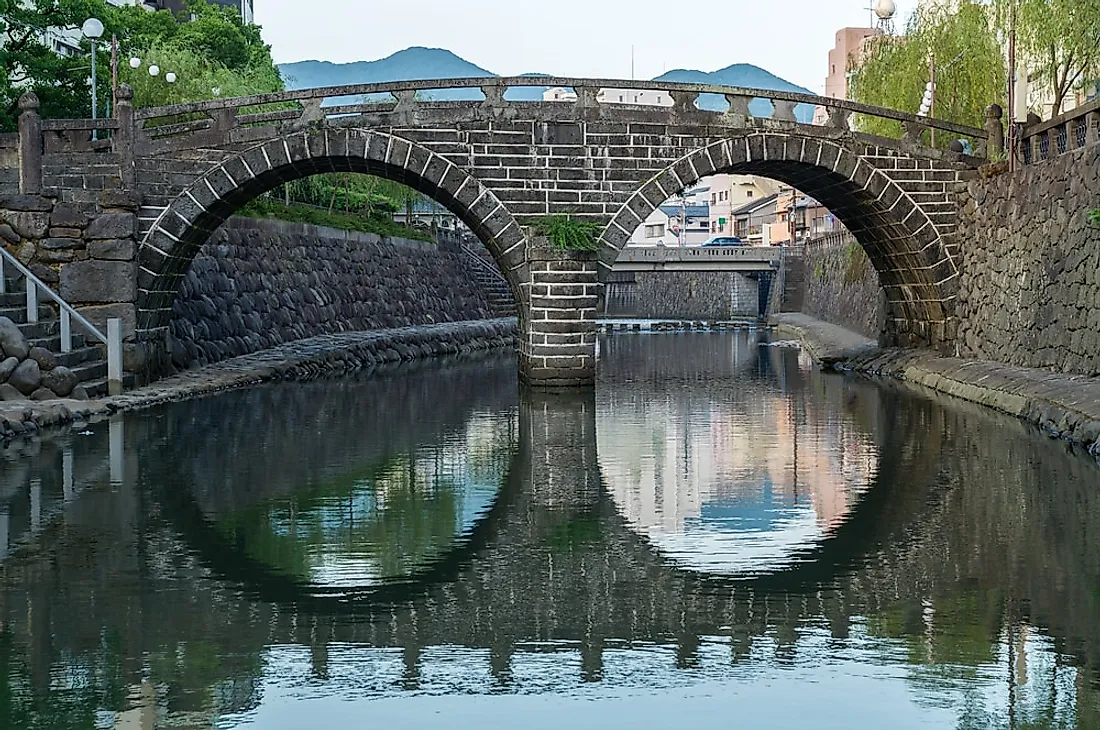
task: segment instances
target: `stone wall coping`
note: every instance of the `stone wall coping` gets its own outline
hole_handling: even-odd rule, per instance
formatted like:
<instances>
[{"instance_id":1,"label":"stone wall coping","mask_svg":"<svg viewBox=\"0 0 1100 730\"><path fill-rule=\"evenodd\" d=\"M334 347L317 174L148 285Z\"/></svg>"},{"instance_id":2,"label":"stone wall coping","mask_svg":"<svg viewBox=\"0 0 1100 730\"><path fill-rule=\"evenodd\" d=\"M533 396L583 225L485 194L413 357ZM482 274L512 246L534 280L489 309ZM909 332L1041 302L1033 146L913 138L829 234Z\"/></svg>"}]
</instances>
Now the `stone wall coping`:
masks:
<instances>
[{"instance_id":1,"label":"stone wall coping","mask_svg":"<svg viewBox=\"0 0 1100 730\"><path fill-rule=\"evenodd\" d=\"M419 251L436 251L440 248L434 243L396 237L382 236L367 232L353 231L309 224L270 219L251 218L246 216L232 216L223 224L226 228L245 230L258 230L275 235L291 235L368 244L386 244Z\"/></svg>"}]
</instances>

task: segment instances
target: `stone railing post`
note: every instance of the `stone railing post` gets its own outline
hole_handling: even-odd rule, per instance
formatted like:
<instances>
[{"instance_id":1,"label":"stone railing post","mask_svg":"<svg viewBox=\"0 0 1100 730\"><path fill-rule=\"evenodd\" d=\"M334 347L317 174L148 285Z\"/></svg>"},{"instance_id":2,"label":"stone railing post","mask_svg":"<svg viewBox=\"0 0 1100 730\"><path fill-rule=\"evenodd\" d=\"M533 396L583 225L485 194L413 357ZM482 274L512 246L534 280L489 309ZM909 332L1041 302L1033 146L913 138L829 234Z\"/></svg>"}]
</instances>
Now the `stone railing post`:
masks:
<instances>
[{"instance_id":1,"label":"stone railing post","mask_svg":"<svg viewBox=\"0 0 1100 730\"><path fill-rule=\"evenodd\" d=\"M113 148L119 159L121 184L124 189L133 189L136 177L135 148L135 130L132 101L133 97L133 90L129 85L123 84L119 87L114 113L119 125L113 140Z\"/></svg>"},{"instance_id":2,"label":"stone railing post","mask_svg":"<svg viewBox=\"0 0 1100 730\"><path fill-rule=\"evenodd\" d=\"M526 295L520 303L520 372L524 381L535 387L569 387L592 386L595 381L595 346L597 326L596 318L602 285L599 281L597 255L595 251L576 251L551 248L545 239L534 238L528 245L527 280L524 285Z\"/></svg>"},{"instance_id":3,"label":"stone railing post","mask_svg":"<svg viewBox=\"0 0 1100 730\"><path fill-rule=\"evenodd\" d=\"M1005 152L1005 137L1003 123L1003 110L998 104L992 104L985 109L985 122L984 126L987 136L986 156L991 160L999 157Z\"/></svg>"},{"instance_id":4,"label":"stone railing post","mask_svg":"<svg viewBox=\"0 0 1100 730\"><path fill-rule=\"evenodd\" d=\"M41 118L38 113L39 99L33 92L27 92L18 100L21 111L18 121L20 177L20 192L24 194L36 194L42 191L42 163L43 147Z\"/></svg>"}]
</instances>

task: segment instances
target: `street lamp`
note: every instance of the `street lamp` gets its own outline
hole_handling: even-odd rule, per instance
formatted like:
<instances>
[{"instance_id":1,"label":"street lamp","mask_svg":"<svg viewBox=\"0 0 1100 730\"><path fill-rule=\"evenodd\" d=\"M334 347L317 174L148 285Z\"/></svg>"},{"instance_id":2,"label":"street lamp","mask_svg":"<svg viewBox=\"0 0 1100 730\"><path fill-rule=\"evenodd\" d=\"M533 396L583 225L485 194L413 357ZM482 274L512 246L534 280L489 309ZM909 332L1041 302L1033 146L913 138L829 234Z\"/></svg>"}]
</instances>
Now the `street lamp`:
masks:
<instances>
[{"instance_id":1,"label":"street lamp","mask_svg":"<svg viewBox=\"0 0 1100 730\"><path fill-rule=\"evenodd\" d=\"M104 27L101 21L93 17L86 20L82 25L81 32L90 41L91 55L91 116L94 121L97 117L96 52L96 41L103 35ZM93 129L92 134L93 141L97 138L96 133L97 130Z\"/></svg>"}]
</instances>

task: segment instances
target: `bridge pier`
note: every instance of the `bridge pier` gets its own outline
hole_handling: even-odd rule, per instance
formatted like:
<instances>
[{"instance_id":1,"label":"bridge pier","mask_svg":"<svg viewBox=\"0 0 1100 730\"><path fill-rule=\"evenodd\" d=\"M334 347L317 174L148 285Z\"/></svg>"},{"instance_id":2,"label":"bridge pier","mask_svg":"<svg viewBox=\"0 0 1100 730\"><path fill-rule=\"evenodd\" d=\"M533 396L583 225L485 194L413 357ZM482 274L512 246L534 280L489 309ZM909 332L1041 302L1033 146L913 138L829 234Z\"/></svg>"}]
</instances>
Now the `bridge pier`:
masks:
<instances>
[{"instance_id":1,"label":"bridge pier","mask_svg":"<svg viewBox=\"0 0 1100 730\"><path fill-rule=\"evenodd\" d=\"M595 383L597 316L602 298L603 286L598 277L599 265L596 252L554 249L543 239L534 238L528 244L527 259L522 272L519 308L520 339L519 358L521 377L528 385L539 388L591 387Z\"/></svg>"}]
</instances>

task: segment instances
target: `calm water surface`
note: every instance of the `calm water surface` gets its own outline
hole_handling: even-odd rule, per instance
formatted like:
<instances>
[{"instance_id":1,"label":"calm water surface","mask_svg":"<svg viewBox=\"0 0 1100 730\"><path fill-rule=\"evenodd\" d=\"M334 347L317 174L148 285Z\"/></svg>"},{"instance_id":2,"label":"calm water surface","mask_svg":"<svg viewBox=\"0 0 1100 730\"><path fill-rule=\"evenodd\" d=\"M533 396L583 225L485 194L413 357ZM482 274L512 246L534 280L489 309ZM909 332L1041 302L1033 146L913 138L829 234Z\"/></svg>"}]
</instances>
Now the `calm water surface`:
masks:
<instances>
[{"instance_id":1,"label":"calm water surface","mask_svg":"<svg viewBox=\"0 0 1100 730\"><path fill-rule=\"evenodd\" d=\"M347 380L276 384L159 408L0 455L0 728L613 728L1100 728L1100 474L1095 464L1010 419L885 383L819 373L796 350L761 345L751 334L618 335L601 341L601 377L594 394L549 396L520 389L510 353L416 366Z\"/></svg>"}]
</instances>

